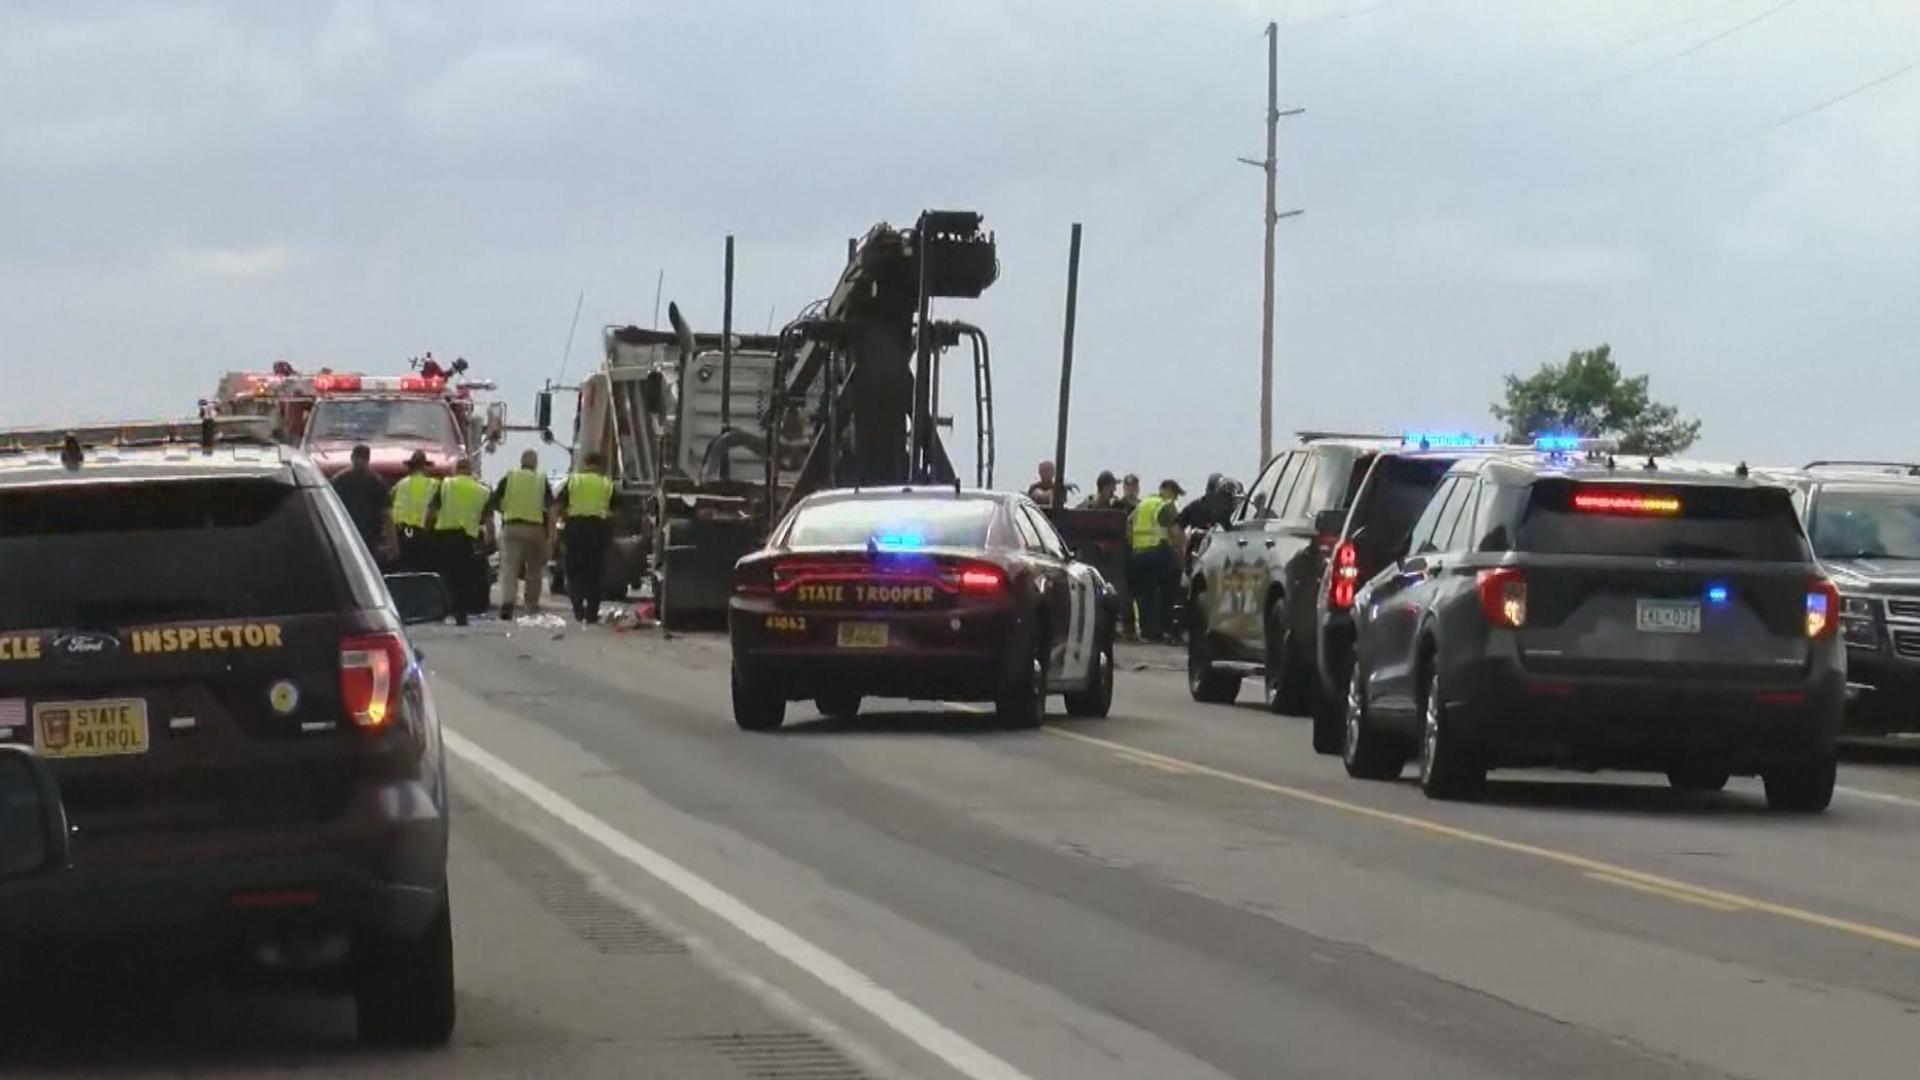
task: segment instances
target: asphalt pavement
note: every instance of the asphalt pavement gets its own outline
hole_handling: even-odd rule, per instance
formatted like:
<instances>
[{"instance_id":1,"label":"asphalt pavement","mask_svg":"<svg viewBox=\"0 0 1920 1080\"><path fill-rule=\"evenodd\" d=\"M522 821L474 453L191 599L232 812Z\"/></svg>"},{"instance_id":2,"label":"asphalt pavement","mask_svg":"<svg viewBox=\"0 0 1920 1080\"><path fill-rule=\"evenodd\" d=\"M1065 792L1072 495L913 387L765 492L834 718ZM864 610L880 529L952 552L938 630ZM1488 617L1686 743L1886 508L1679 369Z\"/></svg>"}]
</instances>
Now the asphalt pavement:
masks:
<instances>
[{"instance_id":1,"label":"asphalt pavement","mask_svg":"<svg viewBox=\"0 0 1920 1080\"><path fill-rule=\"evenodd\" d=\"M1914 1077L1920 1052L1920 756L1891 743L1847 762L1832 811L1805 819L1769 814L1754 780L1713 796L1679 795L1651 777L1500 772L1484 804L1433 804L1410 783L1357 783L1309 748L1305 720L1265 714L1251 685L1234 708L1191 703L1173 650L1126 650L1113 717L1094 722L1053 714L1043 731L1002 731L980 707L870 702L856 720L830 721L797 704L781 733L749 736L729 719L726 644L718 637L488 624L418 633L451 744L457 807L453 869L461 1018L452 1049L394 1057L355 1050L343 1001L151 976L97 989L50 992L24 1041L0 1050L0 1069L41 1074L784 1077Z\"/></svg>"}]
</instances>

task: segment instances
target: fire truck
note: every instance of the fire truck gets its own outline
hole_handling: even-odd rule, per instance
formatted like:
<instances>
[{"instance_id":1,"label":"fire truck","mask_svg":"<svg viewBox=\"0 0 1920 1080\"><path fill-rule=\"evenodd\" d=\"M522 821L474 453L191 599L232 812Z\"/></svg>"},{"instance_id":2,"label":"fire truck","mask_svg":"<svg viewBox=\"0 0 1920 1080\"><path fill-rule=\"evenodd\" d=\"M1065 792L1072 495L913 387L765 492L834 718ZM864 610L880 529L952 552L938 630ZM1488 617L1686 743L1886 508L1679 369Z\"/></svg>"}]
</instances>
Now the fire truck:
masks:
<instances>
[{"instance_id":1,"label":"fire truck","mask_svg":"<svg viewBox=\"0 0 1920 1080\"><path fill-rule=\"evenodd\" d=\"M467 379L464 358L443 366L430 355L412 362L409 375L375 375L326 369L303 373L282 360L267 371L235 371L222 377L215 397L202 405L215 416L262 416L270 421L275 439L302 448L328 476L347 469L352 448L362 443L370 447L372 468L390 480L405 474L410 457L423 450L435 475L450 474L461 456L472 460L479 475L481 454L497 449L506 427L503 402L479 403L473 395L495 389L493 382Z\"/></svg>"}]
</instances>

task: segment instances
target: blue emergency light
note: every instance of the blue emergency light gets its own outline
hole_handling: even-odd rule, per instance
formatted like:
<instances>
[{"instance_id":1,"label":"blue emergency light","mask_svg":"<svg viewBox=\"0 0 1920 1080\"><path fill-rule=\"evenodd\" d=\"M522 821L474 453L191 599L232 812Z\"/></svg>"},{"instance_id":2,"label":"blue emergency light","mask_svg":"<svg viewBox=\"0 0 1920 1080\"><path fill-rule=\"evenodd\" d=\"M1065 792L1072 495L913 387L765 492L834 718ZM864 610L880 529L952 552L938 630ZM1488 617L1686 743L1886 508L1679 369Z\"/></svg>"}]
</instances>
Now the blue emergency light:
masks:
<instances>
[{"instance_id":1,"label":"blue emergency light","mask_svg":"<svg viewBox=\"0 0 1920 1080\"><path fill-rule=\"evenodd\" d=\"M1490 437L1474 435L1464 432L1423 432L1411 431L1403 435L1402 442L1404 446L1435 449L1467 448L1492 445L1493 441Z\"/></svg>"},{"instance_id":2,"label":"blue emergency light","mask_svg":"<svg viewBox=\"0 0 1920 1080\"><path fill-rule=\"evenodd\" d=\"M1717 605L1727 603L1731 592L1725 583L1714 582L1709 584L1706 591L1706 598L1708 602Z\"/></svg>"},{"instance_id":3,"label":"blue emergency light","mask_svg":"<svg viewBox=\"0 0 1920 1080\"><path fill-rule=\"evenodd\" d=\"M875 547L885 550L914 550L924 546L924 533L900 530L874 535L873 542Z\"/></svg>"},{"instance_id":4,"label":"blue emergency light","mask_svg":"<svg viewBox=\"0 0 1920 1080\"><path fill-rule=\"evenodd\" d=\"M1534 439L1534 446L1536 450L1546 453L1574 453L1582 449L1582 437L1572 434L1541 434Z\"/></svg>"}]
</instances>

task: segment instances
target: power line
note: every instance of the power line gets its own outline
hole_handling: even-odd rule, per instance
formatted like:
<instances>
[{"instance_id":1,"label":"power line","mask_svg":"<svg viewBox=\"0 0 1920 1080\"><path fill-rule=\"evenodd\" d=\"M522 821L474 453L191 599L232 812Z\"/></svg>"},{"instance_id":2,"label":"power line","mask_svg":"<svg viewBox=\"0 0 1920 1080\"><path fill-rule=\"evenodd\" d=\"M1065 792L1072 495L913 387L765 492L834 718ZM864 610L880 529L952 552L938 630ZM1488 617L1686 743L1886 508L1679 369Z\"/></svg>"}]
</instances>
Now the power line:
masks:
<instances>
[{"instance_id":1,"label":"power line","mask_svg":"<svg viewBox=\"0 0 1920 1080\"><path fill-rule=\"evenodd\" d=\"M1637 77L1676 61L1698 53L1730 38L1748 29L1796 4L1800 0L1782 0L1776 4L1737 24L1692 45L1617 76L1608 82L1616 83Z\"/></svg>"},{"instance_id":2,"label":"power line","mask_svg":"<svg viewBox=\"0 0 1920 1080\"><path fill-rule=\"evenodd\" d=\"M1920 67L1919 57L1892 71L1791 115L1773 124L1769 130L1776 130L1813 115L1898 78Z\"/></svg>"}]
</instances>

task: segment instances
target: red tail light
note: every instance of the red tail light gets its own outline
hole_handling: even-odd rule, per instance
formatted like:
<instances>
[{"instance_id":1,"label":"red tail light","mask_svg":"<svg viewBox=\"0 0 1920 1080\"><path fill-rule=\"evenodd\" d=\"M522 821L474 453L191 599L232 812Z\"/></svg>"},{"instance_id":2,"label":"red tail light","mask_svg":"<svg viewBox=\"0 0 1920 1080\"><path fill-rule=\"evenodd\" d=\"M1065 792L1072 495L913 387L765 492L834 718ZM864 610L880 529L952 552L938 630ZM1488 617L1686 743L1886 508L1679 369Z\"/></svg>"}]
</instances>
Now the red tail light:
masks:
<instances>
[{"instance_id":1,"label":"red tail light","mask_svg":"<svg viewBox=\"0 0 1920 1080\"><path fill-rule=\"evenodd\" d=\"M993 564L964 564L960 570L958 576L959 590L963 596L974 598L996 598L1004 592L1006 584L1005 572Z\"/></svg>"},{"instance_id":2,"label":"red tail light","mask_svg":"<svg viewBox=\"0 0 1920 1080\"><path fill-rule=\"evenodd\" d=\"M401 683L408 661L407 645L398 633L389 633L348 636L341 641L340 664L341 692L345 711L355 726L366 728L380 728L389 722L397 710Z\"/></svg>"},{"instance_id":3,"label":"red tail light","mask_svg":"<svg viewBox=\"0 0 1920 1080\"><path fill-rule=\"evenodd\" d=\"M1359 570L1357 564L1357 550L1351 541L1342 541L1334 551L1329 576L1328 602L1332 609L1342 611L1351 609L1358 587Z\"/></svg>"},{"instance_id":4,"label":"red tail light","mask_svg":"<svg viewBox=\"0 0 1920 1080\"><path fill-rule=\"evenodd\" d=\"M771 595L774 591L774 565L771 559L745 559L736 564L734 579L735 592L739 595L760 596Z\"/></svg>"},{"instance_id":5,"label":"red tail light","mask_svg":"<svg viewBox=\"0 0 1920 1080\"><path fill-rule=\"evenodd\" d=\"M1479 571L1477 578L1477 588L1482 610L1489 623L1496 627L1515 629L1525 625L1527 591L1525 577L1521 570L1511 567Z\"/></svg>"},{"instance_id":6,"label":"red tail light","mask_svg":"<svg viewBox=\"0 0 1920 1080\"><path fill-rule=\"evenodd\" d=\"M1835 585L1828 579L1818 578L1811 583L1806 598L1806 633L1809 638L1817 640L1828 638L1838 631L1841 600Z\"/></svg>"}]
</instances>

